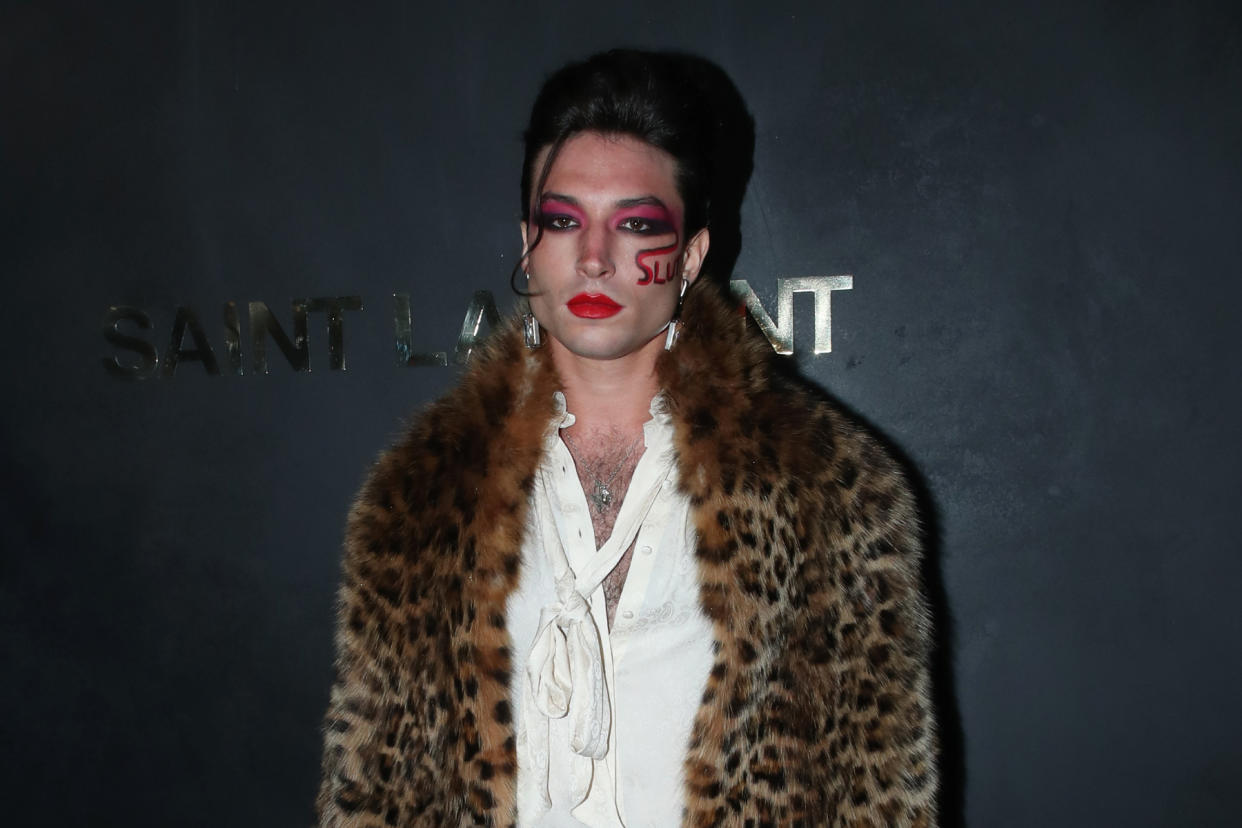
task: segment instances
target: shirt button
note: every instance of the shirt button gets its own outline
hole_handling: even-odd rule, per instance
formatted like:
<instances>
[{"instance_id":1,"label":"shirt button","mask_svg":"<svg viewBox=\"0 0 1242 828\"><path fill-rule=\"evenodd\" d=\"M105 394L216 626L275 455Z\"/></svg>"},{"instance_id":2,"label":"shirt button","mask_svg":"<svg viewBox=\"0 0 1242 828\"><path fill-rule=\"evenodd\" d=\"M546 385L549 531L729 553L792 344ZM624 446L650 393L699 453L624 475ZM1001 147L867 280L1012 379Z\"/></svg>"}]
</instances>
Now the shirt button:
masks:
<instances>
[{"instance_id":1,"label":"shirt button","mask_svg":"<svg viewBox=\"0 0 1242 828\"><path fill-rule=\"evenodd\" d=\"M622 613L624 619L628 620L634 618L634 613L631 611L626 611Z\"/></svg>"},{"instance_id":2,"label":"shirt button","mask_svg":"<svg viewBox=\"0 0 1242 828\"><path fill-rule=\"evenodd\" d=\"M641 554L646 555L650 555L652 552L652 548L649 546L643 546L640 550Z\"/></svg>"}]
</instances>

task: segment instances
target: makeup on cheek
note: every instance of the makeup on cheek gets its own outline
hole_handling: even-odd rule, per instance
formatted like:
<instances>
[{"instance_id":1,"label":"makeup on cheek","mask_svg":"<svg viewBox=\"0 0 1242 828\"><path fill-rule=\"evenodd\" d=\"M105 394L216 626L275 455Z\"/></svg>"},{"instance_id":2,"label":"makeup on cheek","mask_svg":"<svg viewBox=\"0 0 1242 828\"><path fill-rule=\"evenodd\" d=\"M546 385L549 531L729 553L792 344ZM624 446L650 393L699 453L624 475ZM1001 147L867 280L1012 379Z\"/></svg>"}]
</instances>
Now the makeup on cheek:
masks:
<instances>
[{"instance_id":1,"label":"makeup on cheek","mask_svg":"<svg viewBox=\"0 0 1242 828\"><path fill-rule=\"evenodd\" d=\"M637 281L639 285L653 284L662 284L673 280L674 260L663 261L659 260L649 261L650 259L675 253L679 242L675 239L673 243L666 247L642 251L636 255L636 264L646 274Z\"/></svg>"},{"instance_id":2,"label":"makeup on cheek","mask_svg":"<svg viewBox=\"0 0 1242 828\"><path fill-rule=\"evenodd\" d=\"M663 261L659 258L675 253L680 241L676 218L667 208L658 205L634 207L619 213L614 219L614 225L620 230L654 238L672 234L671 244L639 251L634 261L644 275L637 280L639 285L662 284L672 280L673 260ZM642 229L629 229L637 223Z\"/></svg>"},{"instance_id":3,"label":"makeup on cheek","mask_svg":"<svg viewBox=\"0 0 1242 828\"><path fill-rule=\"evenodd\" d=\"M664 247L640 251L636 256L636 263L645 275L636 282L641 285L652 284L662 284L673 280L674 259L663 261L657 257L667 256L675 253L679 245L679 236L675 234L671 244Z\"/></svg>"},{"instance_id":4,"label":"makeup on cheek","mask_svg":"<svg viewBox=\"0 0 1242 828\"><path fill-rule=\"evenodd\" d=\"M650 247L637 253L635 257L635 263L643 274L638 280L638 284L661 284L673 281L673 260L661 261L661 257L674 253L681 242L681 234L677 229L677 218L663 205L640 205L620 212L614 218L614 225L619 231L635 233L635 235L655 238L672 234L672 241L659 247Z\"/></svg>"}]
</instances>

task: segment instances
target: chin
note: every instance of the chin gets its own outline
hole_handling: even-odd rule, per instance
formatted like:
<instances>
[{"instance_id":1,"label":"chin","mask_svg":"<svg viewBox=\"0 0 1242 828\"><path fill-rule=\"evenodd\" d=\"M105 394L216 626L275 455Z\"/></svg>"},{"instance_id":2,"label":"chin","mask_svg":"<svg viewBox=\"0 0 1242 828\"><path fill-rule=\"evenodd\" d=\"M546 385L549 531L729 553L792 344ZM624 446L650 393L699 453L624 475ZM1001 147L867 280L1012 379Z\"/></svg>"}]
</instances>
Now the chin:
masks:
<instances>
[{"instance_id":1,"label":"chin","mask_svg":"<svg viewBox=\"0 0 1242 828\"><path fill-rule=\"evenodd\" d=\"M632 353L642 347L629 343L584 342L571 340L562 344L567 351L581 358L599 360L608 360L619 359Z\"/></svg>"},{"instance_id":2,"label":"chin","mask_svg":"<svg viewBox=\"0 0 1242 828\"><path fill-rule=\"evenodd\" d=\"M569 353L581 358L597 360L613 360L622 358L643 350L657 337L632 337L611 335L604 330L561 337L552 335Z\"/></svg>"}]
</instances>

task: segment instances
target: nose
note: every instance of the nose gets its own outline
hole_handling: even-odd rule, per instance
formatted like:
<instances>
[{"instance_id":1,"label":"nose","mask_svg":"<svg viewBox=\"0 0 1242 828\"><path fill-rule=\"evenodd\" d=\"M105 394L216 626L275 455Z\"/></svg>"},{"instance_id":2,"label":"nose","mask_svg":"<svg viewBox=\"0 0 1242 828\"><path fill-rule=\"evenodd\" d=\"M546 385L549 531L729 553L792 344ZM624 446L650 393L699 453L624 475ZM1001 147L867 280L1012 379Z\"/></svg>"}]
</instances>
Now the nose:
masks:
<instances>
[{"instance_id":1,"label":"nose","mask_svg":"<svg viewBox=\"0 0 1242 828\"><path fill-rule=\"evenodd\" d=\"M610 276L615 270L607 228L598 223L586 229L580 236L580 245L577 266L579 274L587 278L604 278Z\"/></svg>"}]
</instances>

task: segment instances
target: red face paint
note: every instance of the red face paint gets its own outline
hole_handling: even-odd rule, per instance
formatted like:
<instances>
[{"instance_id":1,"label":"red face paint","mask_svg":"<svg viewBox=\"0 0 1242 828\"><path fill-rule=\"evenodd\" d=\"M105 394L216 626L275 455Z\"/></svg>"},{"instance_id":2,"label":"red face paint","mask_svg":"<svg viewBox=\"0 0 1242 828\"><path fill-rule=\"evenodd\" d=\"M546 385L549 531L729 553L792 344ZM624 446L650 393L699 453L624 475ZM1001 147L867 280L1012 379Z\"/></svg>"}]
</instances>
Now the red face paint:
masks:
<instances>
[{"instance_id":1,"label":"red face paint","mask_svg":"<svg viewBox=\"0 0 1242 828\"><path fill-rule=\"evenodd\" d=\"M680 240L675 237L673 243L666 247L642 251L636 257L636 263L646 275L638 280L638 284L661 284L672 280L673 261L655 261L648 264L645 260L652 257L668 255L676 251Z\"/></svg>"},{"instance_id":2,"label":"red face paint","mask_svg":"<svg viewBox=\"0 0 1242 828\"><path fill-rule=\"evenodd\" d=\"M662 205L643 205L624 211L617 219L616 226L622 230L655 237L673 234L672 242L666 246L640 251L636 256L636 264L645 275L638 280L638 284L661 284L672 280L673 261L648 261L649 259L665 256L674 253L679 245L680 239L674 215Z\"/></svg>"},{"instance_id":3,"label":"red face paint","mask_svg":"<svg viewBox=\"0 0 1242 828\"><path fill-rule=\"evenodd\" d=\"M581 293L568 300L567 306L571 313L582 318L595 319L608 318L622 310L623 306L604 295L593 295L585 293Z\"/></svg>"}]
</instances>

